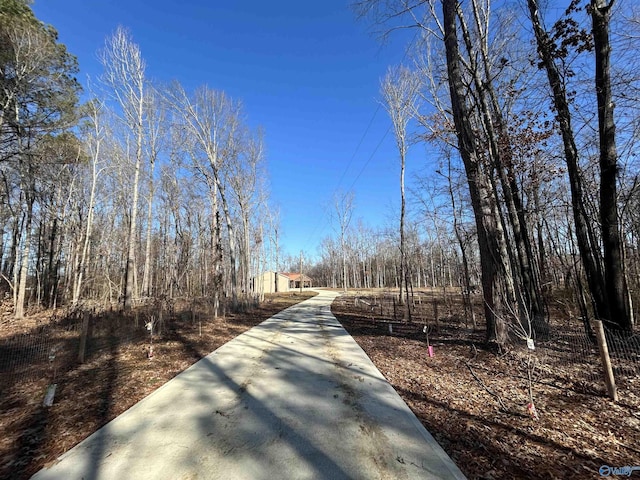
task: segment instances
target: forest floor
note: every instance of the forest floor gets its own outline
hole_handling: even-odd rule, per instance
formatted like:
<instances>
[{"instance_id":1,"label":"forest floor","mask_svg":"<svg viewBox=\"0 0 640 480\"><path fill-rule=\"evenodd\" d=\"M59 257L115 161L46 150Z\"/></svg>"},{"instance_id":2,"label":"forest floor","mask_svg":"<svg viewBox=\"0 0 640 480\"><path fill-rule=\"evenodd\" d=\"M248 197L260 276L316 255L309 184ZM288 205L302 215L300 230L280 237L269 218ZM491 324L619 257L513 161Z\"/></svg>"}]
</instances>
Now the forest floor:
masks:
<instances>
[{"instance_id":1,"label":"forest floor","mask_svg":"<svg viewBox=\"0 0 640 480\"><path fill-rule=\"evenodd\" d=\"M21 378L15 379L0 369L0 478L18 480L27 478L178 374L231 339L286 308L315 295L314 292L274 294L258 307L246 313L228 314L225 319L203 321L201 326L195 325L189 316L176 314L167 324L166 332L154 340L152 360L148 358L149 337L113 344L88 357L85 363L73 362L73 367L57 374L55 400L51 407L44 407L42 402L52 377L41 374L42 365L36 364L21 373ZM51 321L52 311L38 312L19 322L11 319L10 311L7 307L0 317L0 357L9 339L17 334L24 335ZM49 331L48 335L57 336L56 342L62 342L71 334L60 321L60 328ZM74 338L77 346L77 332Z\"/></svg>"},{"instance_id":2,"label":"forest floor","mask_svg":"<svg viewBox=\"0 0 640 480\"><path fill-rule=\"evenodd\" d=\"M619 400L616 404L604 396L604 388L595 390L577 378L576 359L570 350L554 349L553 358L540 347L530 356L527 349L514 349L500 355L482 349L484 333L467 328L458 316L442 317L436 331L431 321L430 345L434 347L434 355L429 357L423 323L409 324L395 321L389 334L389 319L375 312L376 297L366 291L355 304L348 296L338 297L331 310L421 421L469 479L500 479L601 478L600 467L640 467L640 379L636 376L625 380ZM532 358L537 364L531 386L539 419L529 415L529 374ZM632 478L640 476L638 471L631 474Z\"/></svg>"}]
</instances>

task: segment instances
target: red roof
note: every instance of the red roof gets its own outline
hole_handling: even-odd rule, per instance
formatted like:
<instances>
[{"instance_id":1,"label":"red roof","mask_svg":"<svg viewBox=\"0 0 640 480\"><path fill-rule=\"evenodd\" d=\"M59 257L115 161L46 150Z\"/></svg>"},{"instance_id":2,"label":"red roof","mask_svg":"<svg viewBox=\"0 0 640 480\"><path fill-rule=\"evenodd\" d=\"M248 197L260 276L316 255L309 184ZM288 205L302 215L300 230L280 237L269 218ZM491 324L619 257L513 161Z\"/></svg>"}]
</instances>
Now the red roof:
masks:
<instances>
[{"instance_id":1,"label":"red roof","mask_svg":"<svg viewBox=\"0 0 640 480\"><path fill-rule=\"evenodd\" d=\"M282 272L281 274L289 278L290 280L295 281L299 280L301 275L300 273L288 273ZM304 280L311 280L309 279L311 278L306 275L302 274Z\"/></svg>"}]
</instances>

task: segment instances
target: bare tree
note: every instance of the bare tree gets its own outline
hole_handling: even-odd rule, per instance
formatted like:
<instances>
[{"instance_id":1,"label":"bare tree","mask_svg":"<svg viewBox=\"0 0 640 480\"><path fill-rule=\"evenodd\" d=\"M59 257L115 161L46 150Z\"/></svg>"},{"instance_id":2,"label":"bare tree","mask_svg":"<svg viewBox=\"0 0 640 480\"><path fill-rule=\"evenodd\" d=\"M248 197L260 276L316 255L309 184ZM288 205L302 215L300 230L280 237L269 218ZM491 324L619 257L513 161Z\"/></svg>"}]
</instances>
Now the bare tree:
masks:
<instances>
[{"instance_id":1,"label":"bare tree","mask_svg":"<svg viewBox=\"0 0 640 480\"><path fill-rule=\"evenodd\" d=\"M334 198L335 216L340 237L340 243L342 258L342 272L341 276L342 280L342 289L346 292L348 283L347 280L347 244L346 240L348 231L352 216L353 208L354 196L353 192L346 192L348 193L336 194Z\"/></svg>"},{"instance_id":2,"label":"bare tree","mask_svg":"<svg viewBox=\"0 0 640 480\"><path fill-rule=\"evenodd\" d=\"M89 161L90 177L89 197L88 201L86 222L84 228L81 252L76 267L76 272L73 282L72 301L72 305L76 305L79 300L82 289L84 276L88 261L91 238L93 232L94 220L94 210L96 202L96 193L98 185L98 179L105 167L103 165L104 162L102 149L106 132L103 122L103 112L104 104L94 99L86 105L88 121L87 130L84 140Z\"/></svg>"},{"instance_id":3,"label":"bare tree","mask_svg":"<svg viewBox=\"0 0 640 480\"><path fill-rule=\"evenodd\" d=\"M223 92L213 90L206 87L200 87L191 98L179 84L175 84L168 98L174 108L176 117L180 119L184 128L190 134L192 145L196 148L190 152L195 167L204 177L210 189L214 206L214 223L217 222L217 200L219 195L227 229L229 245L231 292L233 309L237 307L238 285L237 273L236 234L224 181L224 170L232 159L236 158L239 149L238 138L240 123L241 105L231 99ZM215 223L213 230L216 231L220 227ZM219 240L216 247L222 249ZM205 166L200 160L206 161Z\"/></svg>"},{"instance_id":4,"label":"bare tree","mask_svg":"<svg viewBox=\"0 0 640 480\"><path fill-rule=\"evenodd\" d=\"M142 167L143 155L145 111L145 106L147 83L145 77L145 64L139 46L135 44L129 32L122 27L118 27L112 36L108 38L100 59L105 69L103 80L120 107L123 122L133 134L134 150L133 156L134 172L129 210L129 231L127 241L127 251L123 298L124 309L131 309L136 294L134 290L134 279L137 221L140 171Z\"/></svg>"},{"instance_id":5,"label":"bare tree","mask_svg":"<svg viewBox=\"0 0 640 480\"><path fill-rule=\"evenodd\" d=\"M616 146L614 112L614 104L612 95L609 27L613 0L608 3L603 0L592 0L590 5L595 57L595 85L598 108L599 140L600 150L600 216L604 257L604 280L609 306L610 320L620 328L626 330L632 331L632 313L624 270L624 263L619 221L617 184L618 180L618 158Z\"/></svg>"},{"instance_id":6,"label":"bare tree","mask_svg":"<svg viewBox=\"0 0 640 480\"><path fill-rule=\"evenodd\" d=\"M568 172L577 244L590 292L596 317L606 319L621 329L631 329L631 310L624 273L621 241L618 217L617 178L618 172L610 72L610 54L609 29L611 2L607 4L601 1L593 0L590 5L592 21L592 35L574 26L574 22L567 20L560 21L555 26L560 32L553 37L545 30L539 5L537 0L528 0L527 4L541 64L546 72L563 142L564 154ZM588 203L579 163L580 154L576 144L567 83L568 74L562 70L567 55L568 45L572 45L579 51L595 49L596 68L595 79L598 108L600 151L600 197L599 206L604 260L600 254L596 233L587 210ZM577 12L577 3L572 1L566 15ZM555 39L561 40L561 46L556 45Z\"/></svg>"},{"instance_id":7,"label":"bare tree","mask_svg":"<svg viewBox=\"0 0 640 480\"><path fill-rule=\"evenodd\" d=\"M499 102L495 84L500 74L509 62L506 57L502 57L496 68L490 58L489 38L490 10L491 4L488 0L480 6L478 0L471 0L473 28L468 25L460 4L457 10L463 41L467 51L467 70L473 81L480 123L486 136L488 154L499 179L513 237L514 248L508 250L515 275L521 284L519 299L523 298L520 304L521 316L525 319L530 309L536 321L535 326L544 326L544 315L545 307L541 292L539 273L536 269L528 226L525 217L522 198L515 171L512 141L506 120ZM497 41L492 46L494 55L498 52Z\"/></svg>"},{"instance_id":8,"label":"bare tree","mask_svg":"<svg viewBox=\"0 0 640 480\"><path fill-rule=\"evenodd\" d=\"M485 312L487 323L487 341L495 341L500 345L506 341L507 330L504 322L508 312L512 311L516 300L505 238L497 208L497 200L486 167L482 162L482 155L478 148L471 122L472 114L467 103L467 91L461 70L461 59L457 23L457 0L443 0L443 22L449 86L453 118L458 139L458 146L465 168L476 224L480 254Z\"/></svg>"},{"instance_id":9,"label":"bare tree","mask_svg":"<svg viewBox=\"0 0 640 480\"><path fill-rule=\"evenodd\" d=\"M271 269L278 271L280 263L280 245L279 241L280 219L280 209L268 209L267 216L267 221L268 237L270 246L269 251L270 261L268 262Z\"/></svg>"},{"instance_id":10,"label":"bare tree","mask_svg":"<svg viewBox=\"0 0 640 480\"><path fill-rule=\"evenodd\" d=\"M405 217L406 211L405 188L405 168L406 156L409 145L407 128L409 122L414 116L419 106L421 83L420 77L414 72L403 66L388 69L386 76L382 79L381 89L385 107L391 119L400 160L400 185L401 205L399 234L400 232L400 283L399 302L406 304L406 310L407 318L410 318L407 258L405 250Z\"/></svg>"},{"instance_id":11,"label":"bare tree","mask_svg":"<svg viewBox=\"0 0 640 480\"><path fill-rule=\"evenodd\" d=\"M241 283L243 292L249 293L251 248L250 241L251 234L250 227L252 213L256 206L262 201L260 197L263 192L261 181L264 177L264 148L262 131L252 134L247 132L241 141L240 154L229 163L229 170L228 177L232 194L237 204L242 224L242 241L240 266L241 270Z\"/></svg>"},{"instance_id":12,"label":"bare tree","mask_svg":"<svg viewBox=\"0 0 640 480\"><path fill-rule=\"evenodd\" d=\"M166 114L166 108L160 94L154 89L149 88L146 92L147 98L145 104L147 113L145 117L147 134L145 144L145 154L149 162L148 175L147 204L146 235L145 246L145 258L141 291L144 296L151 296L151 251L152 229L154 197L155 188L154 179L155 167L161 150L166 142L164 140L167 134L165 118Z\"/></svg>"}]
</instances>

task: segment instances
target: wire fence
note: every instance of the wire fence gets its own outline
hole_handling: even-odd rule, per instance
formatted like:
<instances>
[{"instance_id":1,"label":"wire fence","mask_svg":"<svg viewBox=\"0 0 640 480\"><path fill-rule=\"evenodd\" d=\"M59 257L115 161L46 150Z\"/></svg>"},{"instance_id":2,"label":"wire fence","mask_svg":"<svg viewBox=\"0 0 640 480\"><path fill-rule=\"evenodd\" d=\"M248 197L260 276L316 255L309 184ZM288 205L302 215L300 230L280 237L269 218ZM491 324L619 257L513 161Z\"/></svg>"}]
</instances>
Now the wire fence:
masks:
<instances>
[{"instance_id":1,"label":"wire fence","mask_svg":"<svg viewBox=\"0 0 640 480\"><path fill-rule=\"evenodd\" d=\"M0 395L15 383L43 379L53 381L58 376L97 355L118 345L143 341L163 334L176 319L196 322L196 318L209 309L210 305L194 303L176 313L176 307L169 303L151 305L131 313L79 310L68 312L62 317L20 332L0 338ZM460 294L439 291L415 294L411 306L411 321L405 321L405 306L398 305L397 294L389 292L374 294L367 293L338 297L335 301L341 307L358 312L358 322L382 335L402 336L433 344L445 341L483 342L483 333L479 331L470 311L466 311ZM543 338L535 339L535 356L538 362L538 375L549 381L568 386L578 391L599 395L604 391L603 369L596 342L579 319L566 314L551 317L548 330ZM615 380L622 397L640 392L640 333L626 334L607 329L606 338ZM526 341L513 335L511 339L514 350L526 350ZM479 308L476 297L475 311Z\"/></svg>"},{"instance_id":2,"label":"wire fence","mask_svg":"<svg viewBox=\"0 0 640 480\"><path fill-rule=\"evenodd\" d=\"M34 325L24 326L21 331L11 332L12 328L7 322L0 331L0 395L7 393L17 384L45 380L52 383L67 372L105 352L113 353L119 345L141 343L152 354L151 346L155 340L171 330L175 322L179 321L197 329L199 319L210 318L213 307L209 298L184 300L177 309L175 300L159 299L137 308L130 312L115 311L97 311L93 309L81 308L67 311L57 317L51 318ZM257 306L257 299L244 299L243 303L235 307L237 311L247 311ZM223 314L230 310L229 300L220 301L219 312ZM13 321L13 326L20 327L20 323Z\"/></svg>"},{"instance_id":3,"label":"wire fence","mask_svg":"<svg viewBox=\"0 0 640 480\"><path fill-rule=\"evenodd\" d=\"M77 311L57 320L36 326L28 331L5 337L0 340L0 391L19 381L24 382L46 378L53 382L60 375L73 368L81 361L86 361L116 345L140 341L150 336L139 316L117 314L108 312L99 314ZM82 341L84 344L81 352Z\"/></svg>"},{"instance_id":4,"label":"wire fence","mask_svg":"<svg viewBox=\"0 0 640 480\"><path fill-rule=\"evenodd\" d=\"M409 306L412 320L407 320L407 306L398 304L398 293L386 292L375 293L365 292L341 296L336 299L339 308L357 312L357 317L349 319L381 335L401 336L433 344L440 342L480 343L484 341L484 333L474 319L474 314L481 318L481 294L472 294L473 310L466 305L460 292L438 291L416 293ZM565 386L581 392L596 395L606 394L603 366L595 336L590 328L579 318L569 315L552 315L543 335L532 335L532 343L528 346L527 339L511 332L507 348L516 355L532 353L536 360L537 379ZM628 334L607 328L606 340L616 385L621 398L628 394L637 397L640 390L640 330Z\"/></svg>"}]
</instances>

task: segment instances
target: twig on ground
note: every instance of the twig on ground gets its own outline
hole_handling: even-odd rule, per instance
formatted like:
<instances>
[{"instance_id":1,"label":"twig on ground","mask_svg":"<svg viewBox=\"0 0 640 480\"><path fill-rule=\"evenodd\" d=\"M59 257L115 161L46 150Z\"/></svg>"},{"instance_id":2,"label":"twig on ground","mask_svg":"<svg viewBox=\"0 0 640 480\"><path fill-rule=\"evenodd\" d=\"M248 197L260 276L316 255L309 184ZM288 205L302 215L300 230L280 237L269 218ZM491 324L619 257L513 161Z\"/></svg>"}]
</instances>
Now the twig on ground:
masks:
<instances>
[{"instance_id":1,"label":"twig on ground","mask_svg":"<svg viewBox=\"0 0 640 480\"><path fill-rule=\"evenodd\" d=\"M464 362L472 375L476 380L485 390L488 393L495 398L498 402L501 408L505 413L509 413L509 409L507 408L499 395L489 389L486 385L477 375L473 370L469 362Z\"/></svg>"},{"instance_id":2,"label":"twig on ground","mask_svg":"<svg viewBox=\"0 0 640 480\"><path fill-rule=\"evenodd\" d=\"M478 351L474 343L472 343L471 346L471 350L473 357L472 359L475 360L478 355Z\"/></svg>"}]
</instances>

